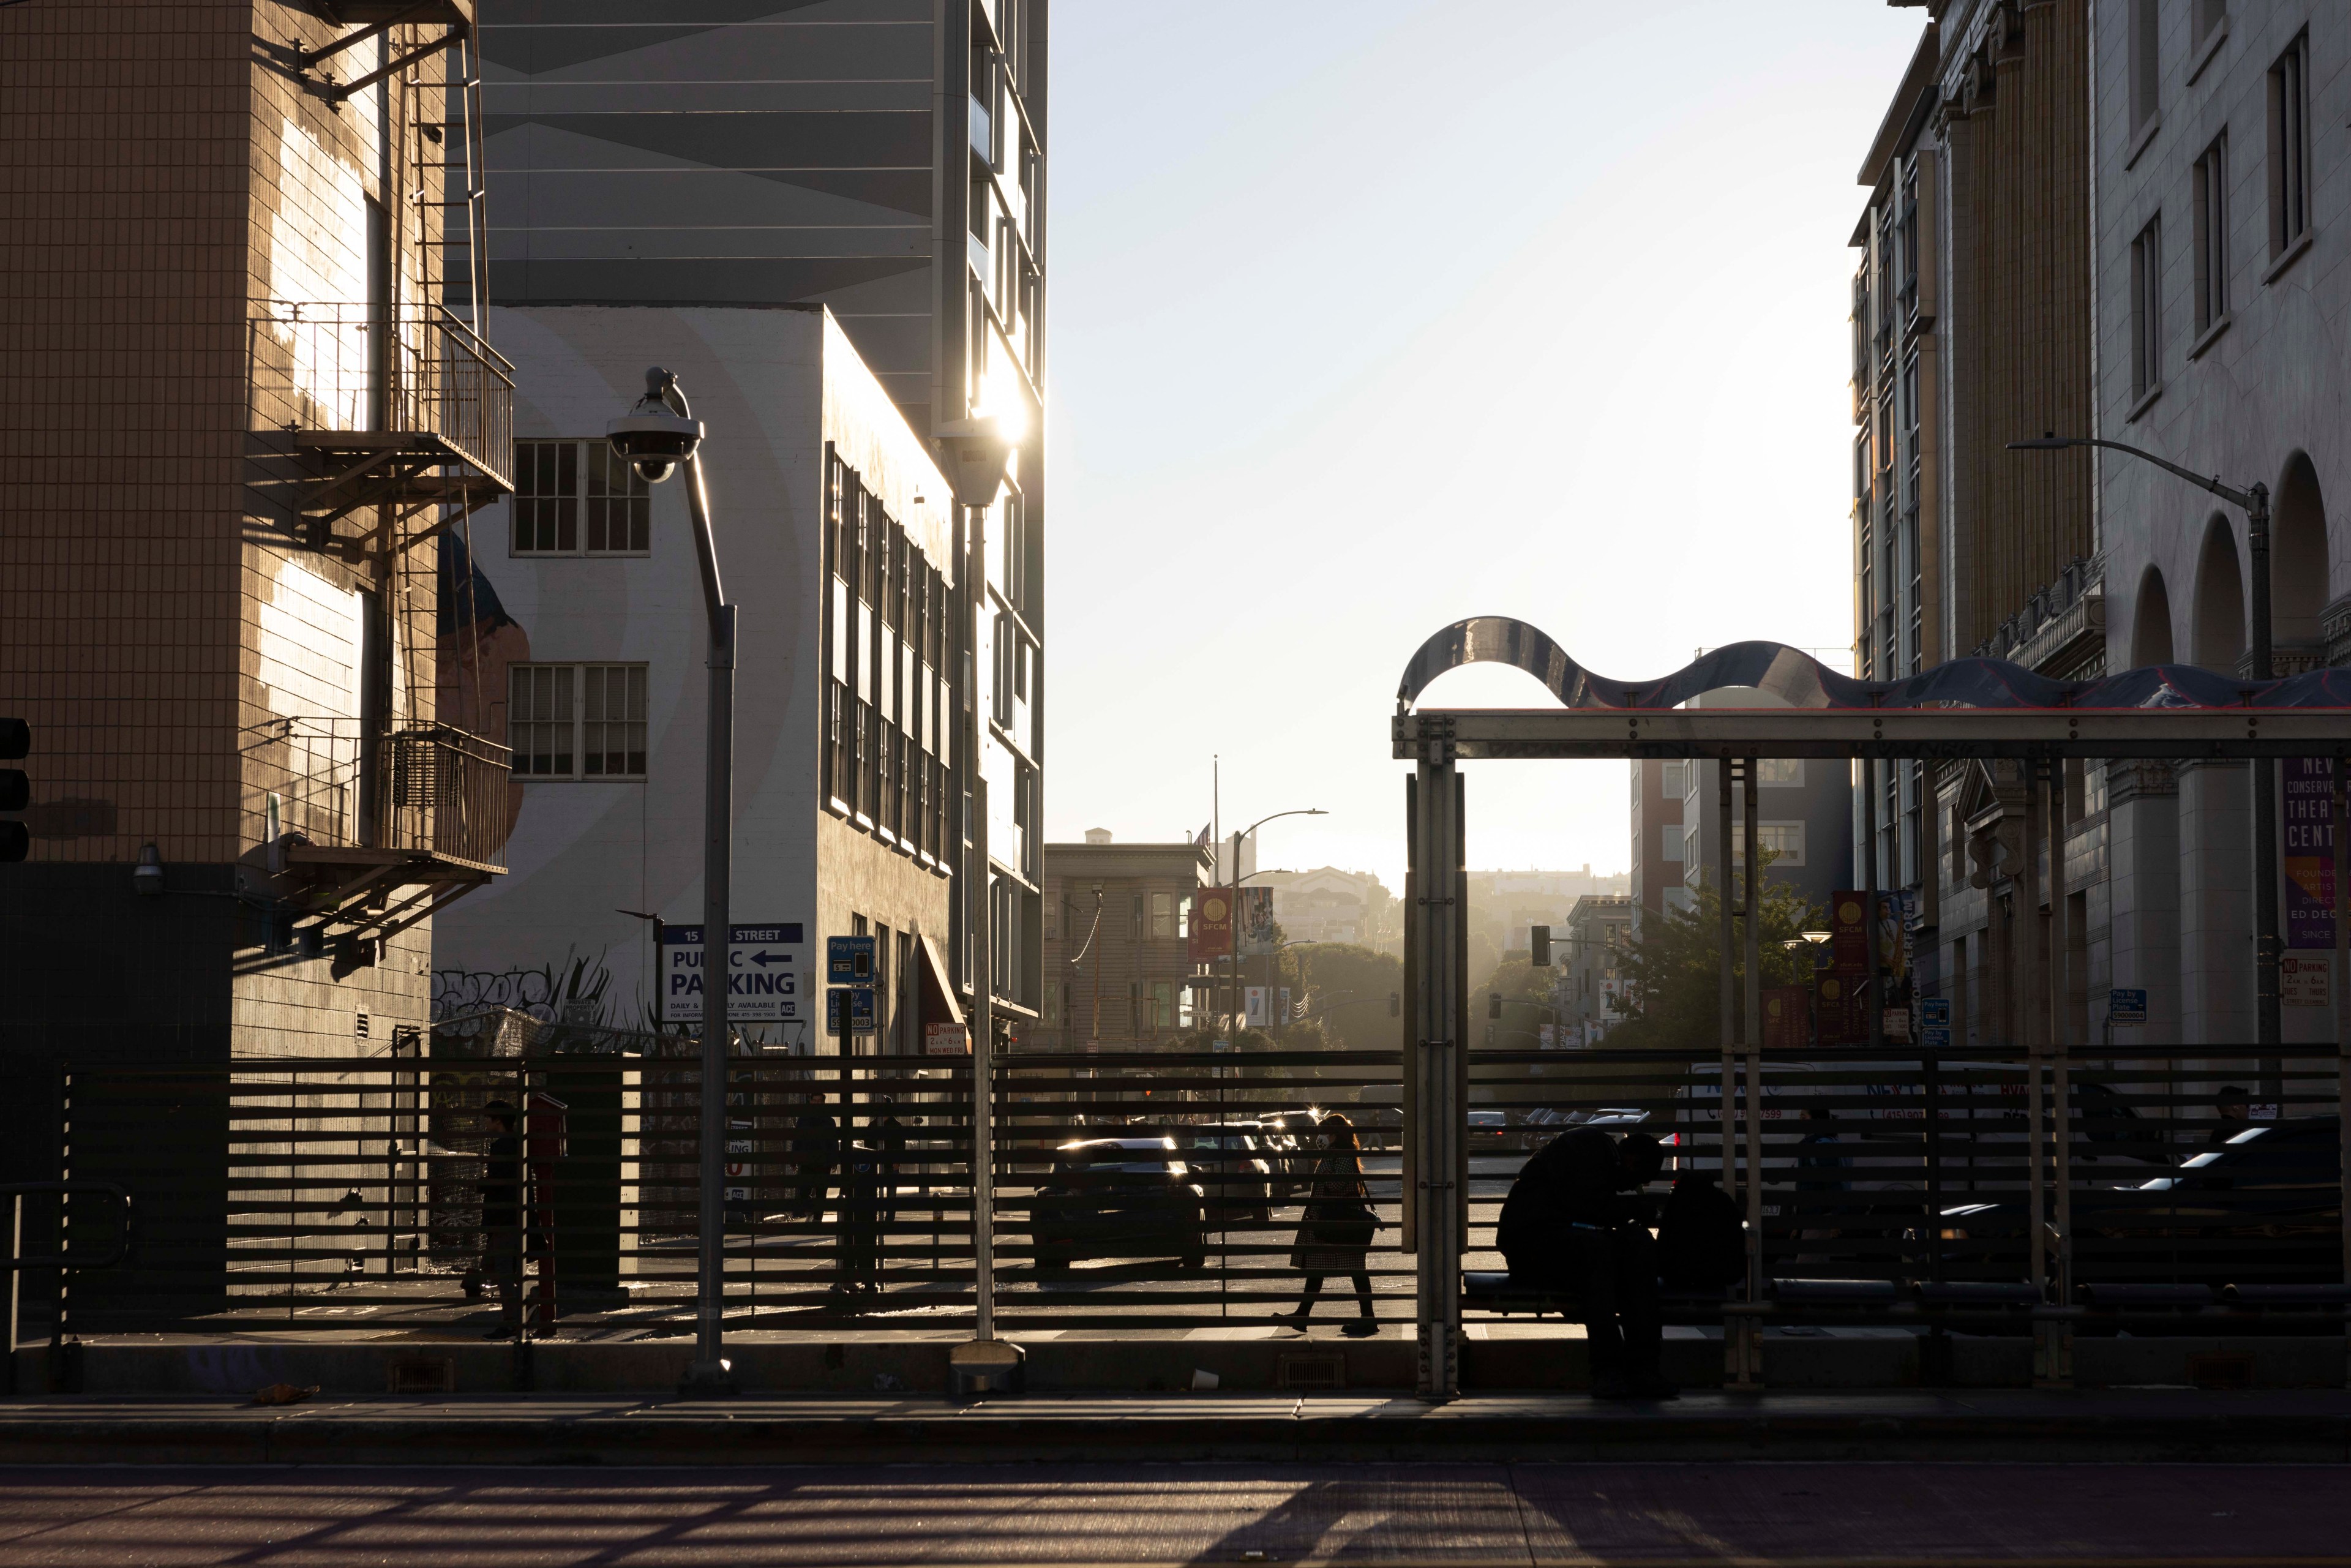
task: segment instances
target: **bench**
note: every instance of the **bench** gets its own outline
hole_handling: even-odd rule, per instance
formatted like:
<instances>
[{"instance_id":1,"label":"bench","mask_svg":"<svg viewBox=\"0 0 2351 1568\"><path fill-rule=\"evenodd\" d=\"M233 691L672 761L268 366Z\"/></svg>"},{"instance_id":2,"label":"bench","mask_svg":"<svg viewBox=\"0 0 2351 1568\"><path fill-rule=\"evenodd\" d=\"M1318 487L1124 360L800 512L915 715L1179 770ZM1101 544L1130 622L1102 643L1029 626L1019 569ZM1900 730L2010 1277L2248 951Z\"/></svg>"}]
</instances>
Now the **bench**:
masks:
<instances>
[{"instance_id":1,"label":"bench","mask_svg":"<svg viewBox=\"0 0 2351 1568\"><path fill-rule=\"evenodd\" d=\"M1583 1304L1570 1291L1514 1285L1506 1271L1464 1270L1462 1301L1465 1309L1490 1312L1504 1316L1524 1312L1538 1318L1550 1312L1571 1322L1583 1320ZM1660 1292L1665 1321L1671 1323L1713 1323L1719 1321L1729 1292L1669 1291Z\"/></svg>"}]
</instances>

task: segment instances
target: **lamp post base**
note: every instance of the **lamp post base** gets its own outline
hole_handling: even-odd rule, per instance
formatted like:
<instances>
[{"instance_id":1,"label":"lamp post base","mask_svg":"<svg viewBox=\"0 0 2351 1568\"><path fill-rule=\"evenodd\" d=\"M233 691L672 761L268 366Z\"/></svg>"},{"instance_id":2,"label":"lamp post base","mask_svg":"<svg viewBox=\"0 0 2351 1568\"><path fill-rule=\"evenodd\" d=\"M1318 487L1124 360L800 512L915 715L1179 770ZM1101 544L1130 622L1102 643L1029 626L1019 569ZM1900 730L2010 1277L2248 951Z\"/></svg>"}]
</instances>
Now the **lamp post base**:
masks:
<instances>
[{"instance_id":1,"label":"lamp post base","mask_svg":"<svg viewBox=\"0 0 2351 1568\"><path fill-rule=\"evenodd\" d=\"M735 1396L741 1391L732 1373L731 1360L721 1359L711 1362L694 1362L680 1381L678 1392L681 1397L720 1397Z\"/></svg>"},{"instance_id":2,"label":"lamp post base","mask_svg":"<svg viewBox=\"0 0 2351 1568\"><path fill-rule=\"evenodd\" d=\"M1002 1340L977 1339L955 1346L950 1353L950 1396L962 1400L993 1394L1017 1396L1025 1392L1025 1352L1019 1345Z\"/></svg>"}]
</instances>

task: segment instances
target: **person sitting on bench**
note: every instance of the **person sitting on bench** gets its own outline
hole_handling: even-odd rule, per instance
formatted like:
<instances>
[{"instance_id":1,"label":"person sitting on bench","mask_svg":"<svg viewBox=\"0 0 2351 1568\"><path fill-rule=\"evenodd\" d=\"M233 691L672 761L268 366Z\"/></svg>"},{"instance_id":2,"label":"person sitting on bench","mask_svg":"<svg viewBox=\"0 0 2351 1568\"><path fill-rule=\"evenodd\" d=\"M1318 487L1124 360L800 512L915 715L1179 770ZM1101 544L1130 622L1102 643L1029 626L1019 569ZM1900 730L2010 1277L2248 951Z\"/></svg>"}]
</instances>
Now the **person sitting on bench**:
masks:
<instances>
[{"instance_id":1,"label":"person sitting on bench","mask_svg":"<svg viewBox=\"0 0 2351 1568\"><path fill-rule=\"evenodd\" d=\"M1679 1393L1661 1372L1662 1324L1656 1245L1631 1193L1655 1180L1663 1166L1663 1150L1655 1137L1635 1131L1618 1138L1587 1126L1562 1134L1541 1149L1521 1170L1501 1208L1497 1243L1509 1263L1512 1289L1573 1293L1580 1304L1587 1333L1594 1397L1669 1399Z\"/></svg>"}]
</instances>

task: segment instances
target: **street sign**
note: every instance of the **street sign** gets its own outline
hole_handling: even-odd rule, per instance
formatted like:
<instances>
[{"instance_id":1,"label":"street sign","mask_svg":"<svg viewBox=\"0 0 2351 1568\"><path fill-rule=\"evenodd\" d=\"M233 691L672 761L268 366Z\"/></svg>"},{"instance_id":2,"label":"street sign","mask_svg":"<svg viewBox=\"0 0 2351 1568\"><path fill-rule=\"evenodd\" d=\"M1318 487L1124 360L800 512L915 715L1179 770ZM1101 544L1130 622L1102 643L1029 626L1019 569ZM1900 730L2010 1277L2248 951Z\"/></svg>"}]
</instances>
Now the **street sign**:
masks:
<instances>
[{"instance_id":1,"label":"street sign","mask_svg":"<svg viewBox=\"0 0 2351 1568\"><path fill-rule=\"evenodd\" d=\"M1929 1030L1938 1028L1948 1029L1951 1021L1951 1000L1947 998L1923 998L1920 1003L1922 1027Z\"/></svg>"},{"instance_id":2,"label":"street sign","mask_svg":"<svg viewBox=\"0 0 2351 1568\"><path fill-rule=\"evenodd\" d=\"M948 1022L930 1022L925 1027L925 1055L968 1056L970 1052L968 1031L965 1026Z\"/></svg>"},{"instance_id":3,"label":"street sign","mask_svg":"<svg viewBox=\"0 0 2351 1568\"><path fill-rule=\"evenodd\" d=\"M2331 1005L2330 977L2333 955L2289 952L2279 958L2279 994L2281 1005L2291 1007L2325 1008Z\"/></svg>"},{"instance_id":4,"label":"street sign","mask_svg":"<svg viewBox=\"0 0 2351 1568\"><path fill-rule=\"evenodd\" d=\"M1930 1025L1922 1027L1922 1047L1930 1050L1949 1050L1951 1044L1951 1030L1949 1026Z\"/></svg>"},{"instance_id":5,"label":"street sign","mask_svg":"<svg viewBox=\"0 0 2351 1568\"><path fill-rule=\"evenodd\" d=\"M871 987L874 981L876 956L875 939L872 936L835 936L827 937L827 979L830 984Z\"/></svg>"},{"instance_id":6,"label":"street sign","mask_svg":"<svg viewBox=\"0 0 2351 1568\"><path fill-rule=\"evenodd\" d=\"M2144 988L2110 988L2108 1022L2116 1025L2144 1025L2147 1020L2147 991Z\"/></svg>"},{"instance_id":7,"label":"street sign","mask_svg":"<svg viewBox=\"0 0 2351 1568\"><path fill-rule=\"evenodd\" d=\"M870 987L833 987L827 990L826 1032L838 1037L845 1032L860 1035L870 1035L875 1031L875 991Z\"/></svg>"},{"instance_id":8,"label":"street sign","mask_svg":"<svg viewBox=\"0 0 2351 1568\"><path fill-rule=\"evenodd\" d=\"M802 980L809 962L801 923L736 924L729 928L728 1015L730 1023L798 1019L807 1016L799 1010ZM662 925L658 929L663 993L663 1017L665 1023L699 1023L703 1018L704 926Z\"/></svg>"}]
</instances>

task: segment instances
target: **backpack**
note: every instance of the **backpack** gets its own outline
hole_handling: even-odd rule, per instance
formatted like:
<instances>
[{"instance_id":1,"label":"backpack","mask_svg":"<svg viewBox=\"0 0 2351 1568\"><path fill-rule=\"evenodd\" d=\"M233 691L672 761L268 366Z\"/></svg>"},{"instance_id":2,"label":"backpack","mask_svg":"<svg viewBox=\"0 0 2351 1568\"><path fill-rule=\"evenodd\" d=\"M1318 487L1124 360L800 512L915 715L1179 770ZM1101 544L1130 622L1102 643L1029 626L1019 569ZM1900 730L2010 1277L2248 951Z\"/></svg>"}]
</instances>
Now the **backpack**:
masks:
<instances>
[{"instance_id":1,"label":"backpack","mask_svg":"<svg viewBox=\"0 0 2351 1568\"><path fill-rule=\"evenodd\" d=\"M1666 1203L1657 1235L1661 1282L1669 1290L1716 1291L1725 1289L1743 1279L1746 1268L1743 1226L1735 1202L1720 1190L1715 1172L1697 1171L1678 1176Z\"/></svg>"}]
</instances>

